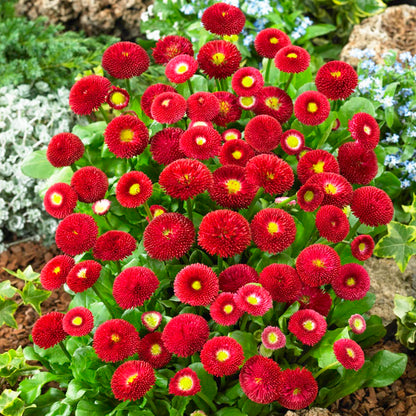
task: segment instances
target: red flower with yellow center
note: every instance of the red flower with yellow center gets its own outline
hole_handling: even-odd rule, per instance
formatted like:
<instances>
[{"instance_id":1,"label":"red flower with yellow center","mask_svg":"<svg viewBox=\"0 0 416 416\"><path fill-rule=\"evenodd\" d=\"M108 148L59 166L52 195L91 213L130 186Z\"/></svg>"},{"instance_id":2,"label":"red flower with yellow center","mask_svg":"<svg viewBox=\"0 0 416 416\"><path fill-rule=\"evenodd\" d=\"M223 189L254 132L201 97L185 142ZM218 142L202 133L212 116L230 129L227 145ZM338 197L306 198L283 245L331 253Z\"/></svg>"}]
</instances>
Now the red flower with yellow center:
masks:
<instances>
[{"instance_id":1,"label":"red flower with yellow center","mask_svg":"<svg viewBox=\"0 0 416 416\"><path fill-rule=\"evenodd\" d=\"M241 139L241 133L239 130L235 129L226 129L222 134L223 141L228 142L226 141L235 140Z\"/></svg>"},{"instance_id":2,"label":"red flower with yellow center","mask_svg":"<svg viewBox=\"0 0 416 416\"><path fill-rule=\"evenodd\" d=\"M201 160L205 160L218 155L219 154L222 141L221 135L214 129L210 127L198 126L187 130L180 136L180 149L187 157Z\"/></svg>"},{"instance_id":3,"label":"red flower with yellow center","mask_svg":"<svg viewBox=\"0 0 416 416\"><path fill-rule=\"evenodd\" d=\"M162 340L162 332L153 332L146 335L140 340L137 351L138 355L140 359L149 363L152 367L156 369L164 367L170 362L172 355L165 347Z\"/></svg>"},{"instance_id":4,"label":"red flower with yellow center","mask_svg":"<svg viewBox=\"0 0 416 416\"><path fill-rule=\"evenodd\" d=\"M172 86L158 83L149 86L144 92L141 98L141 107L143 111L149 118L153 119L151 111L151 107L156 96L165 92L177 92Z\"/></svg>"},{"instance_id":5,"label":"red flower with yellow center","mask_svg":"<svg viewBox=\"0 0 416 416\"><path fill-rule=\"evenodd\" d=\"M186 54L190 56L194 55L193 47L191 41L184 37L180 36L170 35L158 40L154 48L152 54L154 59L157 64L167 64L170 60L179 55Z\"/></svg>"},{"instance_id":6,"label":"red flower with yellow center","mask_svg":"<svg viewBox=\"0 0 416 416\"><path fill-rule=\"evenodd\" d=\"M293 314L290 319L288 325L288 330L296 336L303 344L312 346L318 343L322 338L326 332L327 324L324 317L317 312L311 309L301 309Z\"/></svg>"},{"instance_id":7,"label":"red flower with yellow center","mask_svg":"<svg viewBox=\"0 0 416 416\"><path fill-rule=\"evenodd\" d=\"M310 309L314 310L319 313L323 316L327 316L331 308L332 302L332 298L328 293L317 287L311 287L305 285L301 290L300 294L297 300L300 305L300 309Z\"/></svg>"},{"instance_id":8,"label":"red flower with yellow center","mask_svg":"<svg viewBox=\"0 0 416 416\"><path fill-rule=\"evenodd\" d=\"M160 325L162 321L162 316L160 312L156 311L147 311L149 312L144 312L141 316L141 321L148 331L155 331Z\"/></svg>"},{"instance_id":9,"label":"red flower with yellow center","mask_svg":"<svg viewBox=\"0 0 416 416\"><path fill-rule=\"evenodd\" d=\"M263 316L268 310L272 308L273 304L272 298L269 292L258 283L248 283L240 288L235 294L234 298L237 305L240 309L249 314L255 316Z\"/></svg>"},{"instance_id":10,"label":"red flower with yellow center","mask_svg":"<svg viewBox=\"0 0 416 416\"><path fill-rule=\"evenodd\" d=\"M366 329L366 322L364 318L364 317L359 314L353 314L348 321L351 331L356 334L363 334Z\"/></svg>"},{"instance_id":11,"label":"red flower with yellow center","mask_svg":"<svg viewBox=\"0 0 416 416\"><path fill-rule=\"evenodd\" d=\"M200 382L198 376L195 371L189 368L183 368L177 372L169 382L169 394L173 394L176 396L191 396L197 394L201 389Z\"/></svg>"},{"instance_id":12,"label":"red flower with yellow center","mask_svg":"<svg viewBox=\"0 0 416 416\"><path fill-rule=\"evenodd\" d=\"M355 237L351 244L351 251L353 256L359 260L363 261L369 258L373 253L375 245L373 238L369 235L360 235Z\"/></svg>"},{"instance_id":13,"label":"red flower with yellow center","mask_svg":"<svg viewBox=\"0 0 416 416\"><path fill-rule=\"evenodd\" d=\"M237 70L233 76L231 81L231 85L236 94L240 96L249 97L255 95L260 91L264 84L264 80L262 75L258 69L251 67L244 67Z\"/></svg>"},{"instance_id":14,"label":"red flower with yellow center","mask_svg":"<svg viewBox=\"0 0 416 416\"><path fill-rule=\"evenodd\" d=\"M156 96L153 100L151 106L151 110L152 118L160 123L167 124L173 124L177 122L183 118L186 112L186 107L187 107L185 98L181 95L174 92L165 92Z\"/></svg>"},{"instance_id":15,"label":"red flower with yellow center","mask_svg":"<svg viewBox=\"0 0 416 416\"><path fill-rule=\"evenodd\" d=\"M306 184L302 185L297 193L297 202L303 211L311 212L315 210L319 207L322 202L324 198L324 192L321 186L314 184Z\"/></svg>"},{"instance_id":16,"label":"red flower with yellow center","mask_svg":"<svg viewBox=\"0 0 416 416\"><path fill-rule=\"evenodd\" d=\"M291 129L284 132L281 137L280 142L281 147L284 152L290 155L294 155L299 153L304 148L305 142L304 135L295 129Z\"/></svg>"},{"instance_id":17,"label":"red flower with yellow center","mask_svg":"<svg viewBox=\"0 0 416 416\"><path fill-rule=\"evenodd\" d=\"M339 174L339 166L337 161L335 157L330 153L324 150L319 149L309 151L304 155L300 157L297 167L297 174L300 181L305 184L308 179L314 175L318 173L331 172Z\"/></svg>"},{"instance_id":18,"label":"red flower with yellow center","mask_svg":"<svg viewBox=\"0 0 416 416\"><path fill-rule=\"evenodd\" d=\"M261 335L262 342L265 348L272 350L283 348L286 344L286 338L282 331L277 327L267 326L263 331Z\"/></svg>"},{"instance_id":19,"label":"red flower with yellow center","mask_svg":"<svg viewBox=\"0 0 416 416\"><path fill-rule=\"evenodd\" d=\"M220 106L219 114L211 121L219 126L224 127L228 124L239 120L241 116L241 110L238 105L237 97L231 93L224 91L219 91L212 94L218 99Z\"/></svg>"},{"instance_id":20,"label":"red flower with yellow center","mask_svg":"<svg viewBox=\"0 0 416 416\"><path fill-rule=\"evenodd\" d=\"M112 86L106 98L106 101L109 106L117 110L120 110L128 106L130 98L129 94L128 94L127 90L118 87Z\"/></svg>"},{"instance_id":21,"label":"red flower with yellow center","mask_svg":"<svg viewBox=\"0 0 416 416\"><path fill-rule=\"evenodd\" d=\"M345 369L352 369L358 371L364 365L365 359L364 353L362 349L359 344L355 341L350 339L340 339L334 342L333 349L334 353L337 359Z\"/></svg>"},{"instance_id":22,"label":"red flower with yellow center","mask_svg":"<svg viewBox=\"0 0 416 416\"><path fill-rule=\"evenodd\" d=\"M84 336L90 333L94 326L94 320L92 312L86 308L80 306L72 309L67 312L64 317L62 322L63 328L65 332L72 336Z\"/></svg>"},{"instance_id":23,"label":"red flower with yellow center","mask_svg":"<svg viewBox=\"0 0 416 416\"><path fill-rule=\"evenodd\" d=\"M287 122L293 114L293 105L292 100L288 94L283 90L279 88L270 86L261 89L256 96L257 102L254 110L256 114L265 114L273 117L282 124Z\"/></svg>"},{"instance_id":24,"label":"red flower with yellow center","mask_svg":"<svg viewBox=\"0 0 416 416\"><path fill-rule=\"evenodd\" d=\"M280 71L288 73L298 73L303 72L309 67L310 61L310 55L305 49L298 46L292 45L288 45L278 51L274 57L274 61L275 65Z\"/></svg>"},{"instance_id":25,"label":"red flower with yellow center","mask_svg":"<svg viewBox=\"0 0 416 416\"><path fill-rule=\"evenodd\" d=\"M251 158L255 156L255 153L251 146L244 141L240 139L236 139L225 142L220 151L219 160L222 165L235 165L245 167L247 163Z\"/></svg>"},{"instance_id":26,"label":"red flower with yellow center","mask_svg":"<svg viewBox=\"0 0 416 416\"><path fill-rule=\"evenodd\" d=\"M40 281L43 287L47 290L54 290L59 288L65 283L67 275L75 264L74 258L66 255L58 255L50 260L43 268L40 274Z\"/></svg>"},{"instance_id":27,"label":"red flower with yellow center","mask_svg":"<svg viewBox=\"0 0 416 416\"><path fill-rule=\"evenodd\" d=\"M274 28L268 28L260 31L257 35L255 39L254 45L257 52L260 56L272 59L275 57L277 52L281 49L291 44L289 36L282 31L278 29Z\"/></svg>"},{"instance_id":28,"label":"red flower with yellow center","mask_svg":"<svg viewBox=\"0 0 416 416\"><path fill-rule=\"evenodd\" d=\"M369 114L361 112L360 113L356 113L348 123L348 129L351 134L352 138L357 142L364 148L368 150L374 149L377 145L379 141L380 135L380 129L377 122L375 118Z\"/></svg>"},{"instance_id":29,"label":"red flower with yellow center","mask_svg":"<svg viewBox=\"0 0 416 416\"><path fill-rule=\"evenodd\" d=\"M186 54L182 54L175 57L170 60L167 64L165 70L165 74L169 81L173 83L180 84L184 83L192 77L196 72L198 68L198 64L196 60L191 56Z\"/></svg>"},{"instance_id":30,"label":"red flower with yellow center","mask_svg":"<svg viewBox=\"0 0 416 416\"><path fill-rule=\"evenodd\" d=\"M313 126L318 125L322 123L328 118L330 111L330 104L326 96L316 91L306 91L299 95L296 100L294 106L294 112L297 119L303 124Z\"/></svg>"},{"instance_id":31,"label":"red flower with yellow center","mask_svg":"<svg viewBox=\"0 0 416 416\"><path fill-rule=\"evenodd\" d=\"M68 184L64 183L56 183L50 187L45 194L44 198L44 202L45 210L52 216L56 218L61 219L73 213L77 203L78 198L77 194Z\"/></svg>"},{"instance_id":32,"label":"red flower with yellow center","mask_svg":"<svg viewBox=\"0 0 416 416\"><path fill-rule=\"evenodd\" d=\"M76 264L70 271L67 276L66 281L67 285L73 292L78 293L82 292L93 286L100 276L102 268L101 264L95 261L91 260L87 260Z\"/></svg>"},{"instance_id":33,"label":"red flower with yellow center","mask_svg":"<svg viewBox=\"0 0 416 416\"><path fill-rule=\"evenodd\" d=\"M331 283L336 295L342 299L351 300L358 300L364 298L370 287L370 278L364 267L355 263L349 263L341 266L339 274Z\"/></svg>"},{"instance_id":34,"label":"red flower with yellow center","mask_svg":"<svg viewBox=\"0 0 416 416\"><path fill-rule=\"evenodd\" d=\"M239 309L234 299L234 294L230 292L221 292L218 296L210 306L210 314L213 320L217 323L223 326L227 326L236 324L239 318L243 315L243 311Z\"/></svg>"},{"instance_id":35,"label":"red flower with yellow center","mask_svg":"<svg viewBox=\"0 0 416 416\"><path fill-rule=\"evenodd\" d=\"M121 206L128 208L136 208L140 206L148 200L152 194L153 189L151 180L142 172L134 171L130 171L122 176L116 186L116 197Z\"/></svg>"},{"instance_id":36,"label":"red flower with yellow center","mask_svg":"<svg viewBox=\"0 0 416 416\"><path fill-rule=\"evenodd\" d=\"M231 36L232 35L238 35L243 30L245 22L245 17L243 12L239 8L232 5L221 2L218 2L205 10L201 18L201 22L205 29L214 34L222 36L225 35Z\"/></svg>"}]
</instances>

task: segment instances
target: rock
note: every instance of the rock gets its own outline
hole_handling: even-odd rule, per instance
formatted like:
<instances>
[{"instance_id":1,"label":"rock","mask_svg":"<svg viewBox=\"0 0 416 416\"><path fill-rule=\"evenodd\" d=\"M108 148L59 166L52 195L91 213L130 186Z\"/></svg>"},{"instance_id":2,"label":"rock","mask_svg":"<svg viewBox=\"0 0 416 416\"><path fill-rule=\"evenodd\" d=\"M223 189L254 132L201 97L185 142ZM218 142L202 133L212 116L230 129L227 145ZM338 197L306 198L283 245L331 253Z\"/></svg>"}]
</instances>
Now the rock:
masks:
<instances>
[{"instance_id":1,"label":"rock","mask_svg":"<svg viewBox=\"0 0 416 416\"><path fill-rule=\"evenodd\" d=\"M329 410L320 408L313 408L311 409L306 409L298 411L298 412L289 411L283 416L340 416L340 414L331 412Z\"/></svg>"},{"instance_id":2,"label":"rock","mask_svg":"<svg viewBox=\"0 0 416 416\"><path fill-rule=\"evenodd\" d=\"M62 23L69 30L83 30L88 36L104 34L103 33L119 37L125 40L133 40L140 35L140 16L152 2L152 0L18 0L16 7L16 12L20 15L24 15L33 20L40 16L46 16L52 24Z\"/></svg>"},{"instance_id":3,"label":"rock","mask_svg":"<svg viewBox=\"0 0 416 416\"><path fill-rule=\"evenodd\" d=\"M408 51L416 55L416 7L407 5L400 5L402 6L389 7L381 14L363 20L360 25L355 26L350 36L349 41L343 49L341 53L341 59L349 63L356 67L360 59L349 56L352 49L358 49L363 50L367 48L372 50L376 53L374 59L378 64L383 62L382 55L390 50L401 52Z\"/></svg>"}]
</instances>

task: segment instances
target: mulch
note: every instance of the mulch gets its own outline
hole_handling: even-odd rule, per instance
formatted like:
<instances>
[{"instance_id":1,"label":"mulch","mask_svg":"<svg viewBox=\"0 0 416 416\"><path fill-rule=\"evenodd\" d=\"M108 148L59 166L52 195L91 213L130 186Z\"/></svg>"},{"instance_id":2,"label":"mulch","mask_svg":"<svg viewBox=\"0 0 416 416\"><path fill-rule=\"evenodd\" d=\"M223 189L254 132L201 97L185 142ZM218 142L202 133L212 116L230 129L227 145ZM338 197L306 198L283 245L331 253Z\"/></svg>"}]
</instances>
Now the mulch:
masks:
<instances>
[{"instance_id":1,"label":"mulch","mask_svg":"<svg viewBox=\"0 0 416 416\"><path fill-rule=\"evenodd\" d=\"M369 388L361 389L333 404L329 409L333 412L348 416L416 416L416 355L414 351L409 351L400 344L394 340L390 340L377 344L365 352L369 354L383 348L395 352L402 352L407 353L409 358L407 367L404 375L390 386L382 388ZM39 272L50 259L60 253L56 246L46 247L39 243L31 242L25 242L11 247L6 251L0 254L0 282L9 278L10 282L21 290L25 282L11 276L2 270L3 267L11 270L24 269L30 264L34 270ZM18 308L15 316L18 326L18 330L4 326L0 327L0 354L12 348L16 349L19 345L23 347L30 344L29 335L38 315L30 306L22 305ZM61 289L52 293L51 297L42 304L42 313L54 311L66 312L71 297Z\"/></svg>"}]
</instances>

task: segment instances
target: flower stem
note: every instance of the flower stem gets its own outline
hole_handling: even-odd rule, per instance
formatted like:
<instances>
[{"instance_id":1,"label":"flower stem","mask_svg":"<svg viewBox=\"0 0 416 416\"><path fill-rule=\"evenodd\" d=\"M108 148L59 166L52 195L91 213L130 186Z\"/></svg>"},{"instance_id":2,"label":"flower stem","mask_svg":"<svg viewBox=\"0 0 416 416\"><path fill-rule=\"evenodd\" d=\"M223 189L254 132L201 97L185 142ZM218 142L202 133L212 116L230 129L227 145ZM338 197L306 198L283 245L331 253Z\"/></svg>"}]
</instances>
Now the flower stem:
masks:
<instances>
[{"instance_id":1,"label":"flower stem","mask_svg":"<svg viewBox=\"0 0 416 416\"><path fill-rule=\"evenodd\" d=\"M215 79L217 90L217 91L221 91L221 86L219 81L216 77Z\"/></svg>"},{"instance_id":2,"label":"flower stem","mask_svg":"<svg viewBox=\"0 0 416 416\"><path fill-rule=\"evenodd\" d=\"M191 95L195 93L194 92L191 81L190 80L189 78L187 81L186 80L189 90L189 91Z\"/></svg>"},{"instance_id":3,"label":"flower stem","mask_svg":"<svg viewBox=\"0 0 416 416\"><path fill-rule=\"evenodd\" d=\"M336 361L323 368L318 371L314 376L315 379L324 372L329 369L339 364L339 363L340 362Z\"/></svg>"},{"instance_id":4,"label":"flower stem","mask_svg":"<svg viewBox=\"0 0 416 416\"><path fill-rule=\"evenodd\" d=\"M71 164L70 166L73 172L76 172L77 171L77 167L76 167L75 163Z\"/></svg>"},{"instance_id":5,"label":"flower stem","mask_svg":"<svg viewBox=\"0 0 416 416\"><path fill-rule=\"evenodd\" d=\"M203 400L211 409L214 413L218 410L216 409L215 405L212 402L205 394L200 391L201 392L197 393L197 396Z\"/></svg>"},{"instance_id":6,"label":"flower stem","mask_svg":"<svg viewBox=\"0 0 416 416\"><path fill-rule=\"evenodd\" d=\"M105 111L102 107L99 107L99 110L102 115L104 119L107 124L109 123L109 120L107 115Z\"/></svg>"},{"instance_id":7,"label":"flower stem","mask_svg":"<svg viewBox=\"0 0 416 416\"><path fill-rule=\"evenodd\" d=\"M295 194L293 195L287 198L287 199L281 202L276 205L272 204L275 208L280 208L286 205L290 202L294 200L296 200L297 195Z\"/></svg>"},{"instance_id":8,"label":"flower stem","mask_svg":"<svg viewBox=\"0 0 416 416\"><path fill-rule=\"evenodd\" d=\"M121 263L120 261L116 261L115 263L116 263L118 274L120 274L122 270Z\"/></svg>"},{"instance_id":9,"label":"flower stem","mask_svg":"<svg viewBox=\"0 0 416 416\"><path fill-rule=\"evenodd\" d=\"M62 341L58 343L60 344L59 345L62 350L70 362L72 361L72 359L71 355L70 355Z\"/></svg>"},{"instance_id":10,"label":"flower stem","mask_svg":"<svg viewBox=\"0 0 416 416\"><path fill-rule=\"evenodd\" d=\"M153 220L153 216L147 203L147 201L145 201L143 205L145 209L146 213L149 218L149 221Z\"/></svg>"},{"instance_id":11,"label":"flower stem","mask_svg":"<svg viewBox=\"0 0 416 416\"><path fill-rule=\"evenodd\" d=\"M111 231L113 228L106 214L104 217L104 219L109 227Z\"/></svg>"},{"instance_id":12,"label":"flower stem","mask_svg":"<svg viewBox=\"0 0 416 416\"><path fill-rule=\"evenodd\" d=\"M188 198L186 201L187 215L189 219L193 222L193 202L191 198Z\"/></svg>"},{"instance_id":13,"label":"flower stem","mask_svg":"<svg viewBox=\"0 0 416 416\"><path fill-rule=\"evenodd\" d=\"M130 79L128 78L125 79L126 89L127 91L130 97L131 97L131 88Z\"/></svg>"},{"instance_id":14,"label":"flower stem","mask_svg":"<svg viewBox=\"0 0 416 416\"><path fill-rule=\"evenodd\" d=\"M291 73L286 84L285 83L284 91L288 91L287 90L293 79L294 75L294 73Z\"/></svg>"},{"instance_id":15,"label":"flower stem","mask_svg":"<svg viewBox=\"0 0 416 416\"><path fill-rule=\"evenodd\" d=\"M152 390L150 390L146 396L147 403L149 404L151 409L155 416L159 414L160 413L157 408L153 400L154 396Z\"/></svg>"},{"instance_id":16,"label":"flower stem","mask_svg":"<svg viewBox=\"0 0 416 416\"><path fill-rule=\"evenodd\" d=\"M223 270L223 259L222 257L218 255L217 258L218 262L217 260L218 268L218 273L221 273Z\"/></svg>"},{"instance_id":17,"label":"flower stem","mask_svg":"<svg viewBox=\"0 0 416 416\"><path fill-rule=\"evenodd\" d=\"M269 76L271 67L272 59L270 59L268 58L267 60L265 76L265 83L266 85L269 81Z\"/></svg>"},{"instance_id":18,"label":"flower stem","mask_svg":"<svg viewBox=\"0 0 416 416\"><path fill-rule=\"evenodd\" d=\"M95 286L92 286L93 291L94 291L97 296L102 302L105 306L113 319L115 318L115 316L110 305L108 303L101 295Z\"/></svg>"},{"instance_id":19,"label":"flower stem","mask_svg":"<svg viewBox=\"0 0 416 416\"><path fill-rule=\"evenodd\" d=\"M244 314L241 320L240 330L243 331L245 330L248 320L248 315L249 317L248 313L244 313Z\"/></svg>"},{"instance_id":20,"label":"flower stem","mask_svg":"<svg viewBox=\"0 0 416 416\"><path fill-rule=\"evenodd\" d=\"M259 189L249 207L248 212L246 218L249 222L252 216L253 216L256 204L262 194L263 190L264 189L260 188Z\"/></svg>"}]
</instances>

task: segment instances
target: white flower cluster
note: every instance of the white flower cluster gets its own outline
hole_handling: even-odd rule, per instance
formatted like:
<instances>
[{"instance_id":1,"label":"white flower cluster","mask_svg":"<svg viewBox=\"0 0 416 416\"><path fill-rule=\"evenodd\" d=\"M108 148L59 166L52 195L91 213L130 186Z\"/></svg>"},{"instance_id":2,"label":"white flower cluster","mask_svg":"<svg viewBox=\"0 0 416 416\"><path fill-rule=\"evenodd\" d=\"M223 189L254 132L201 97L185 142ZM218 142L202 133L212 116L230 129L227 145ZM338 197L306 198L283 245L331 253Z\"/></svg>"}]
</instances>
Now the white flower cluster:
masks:
<instances>
[{"instance_id":1,"label":"white flower cluster","mask_svg":"<svg viewBox=\"0 0 416 416\"><path fill-rule=\"evenodd\" d=\"M68 106L69 91L63 87L52 93L46 83L40 82L33 87L26 85L20 85L16 87L0 87L0 252L4 250L4 240L14 234L20 237L32 236L37 239L41 238L51 243L57 222L47 214L43 207L43 203L39 195L40 184L38 180L32 179L24 175L21 171L21 165L25 157L33 151L46 147L53 135L61 132L70 131L74 123L74 118Z\"/></svg>"}]
</instances>

